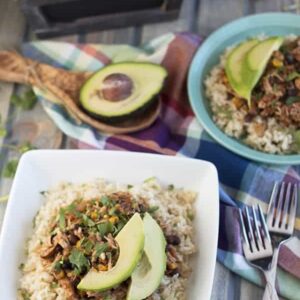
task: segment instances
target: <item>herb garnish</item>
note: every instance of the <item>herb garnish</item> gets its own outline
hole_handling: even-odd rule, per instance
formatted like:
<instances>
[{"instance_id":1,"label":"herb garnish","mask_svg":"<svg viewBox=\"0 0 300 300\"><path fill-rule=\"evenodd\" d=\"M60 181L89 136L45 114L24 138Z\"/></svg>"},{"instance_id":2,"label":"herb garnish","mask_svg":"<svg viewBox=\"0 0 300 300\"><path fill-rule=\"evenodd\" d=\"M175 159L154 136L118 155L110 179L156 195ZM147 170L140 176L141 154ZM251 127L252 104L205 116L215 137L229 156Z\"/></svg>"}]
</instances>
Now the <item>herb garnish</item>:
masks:
<instances>
[{"instance_id":1,"label":"herb garnish","mask_svg":"<svg viewBox=\"0 0 300 300\"><path fill-rule=\"evenodd\" d=\"M84 270L89 268L89 262L88 260L82 252L75 248L73 249L72 249L69 259L70 263L75 267L75 272L77 275L81 274Z\"/></svg>"},{"instance_id":2,"label":"herb garnish","mask_svg":"<svg viewBox=\"0 0 300 300\"><path fill-rule=\"evenodd\" d=\"M98 232L100 233L101 237L103 237L109 233L112 233L114 229L114 228L113 224L109 222L104 222L106 223L101 223L97 225Z\"/></svg>"},{"instance_id":3,"label":"herb garnish","mask_svg":"<svg viewBox=\"0 0 300 300\"><path fill-rule=\"evenodd\" d=\"M300 96L290 96L292 97L288 97L285 102L287 106L288 105L291 105L295 103L300 102Z\"/></svg>"},{"instance_id":4,"label":"herb garnish","mask_svg":"<svg viewBox=\"0 0 300 300\"><path fill-rule=\"evenodd\" d=\"M98 257L109 248L108 243L102 243L104 244L97 243L95 247L95 253L96 257Z\"/></svg>"},{"instance_id":5,"label":"herb garnish","mask_svg":"<svg viewBox=\"0 0 300 300\"><path fill-rule=\"evenodd\" d=\"M286 77L286 81L291 81L295 79L300 77L300 73L299 73L295 71L291 73Z\"/></svg>"},{"instance_id":6,"label":"herb garnish","mask_svg":"<svg viewBox=\"0 0 300 300\"><path fill-rule=\"evenodd\" d=\"M35 105L37 101L37 98L35 94L32 89L28 89L23 95L16 95L16 94L11 96L11 103L17 107L21 108L23 110L32 110Z\"/></svg>"}]
</instances>

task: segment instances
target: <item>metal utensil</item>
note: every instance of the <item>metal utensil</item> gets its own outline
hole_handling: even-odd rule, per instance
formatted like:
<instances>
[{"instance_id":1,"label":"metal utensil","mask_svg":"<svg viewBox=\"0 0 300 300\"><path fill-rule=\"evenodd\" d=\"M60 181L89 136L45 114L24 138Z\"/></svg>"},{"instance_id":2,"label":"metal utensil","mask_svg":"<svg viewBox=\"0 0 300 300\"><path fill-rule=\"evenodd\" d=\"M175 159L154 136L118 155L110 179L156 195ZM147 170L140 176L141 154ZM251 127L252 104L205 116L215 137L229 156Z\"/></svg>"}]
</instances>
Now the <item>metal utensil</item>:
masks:
<instances>
[{"instance_id":1,"label":"metal utensil","mask_svg":"<svg viewBox=\"0 0 300 300\"><path fill-rule=\"evenodd\" d=\"M297 205L299 194L298 190L299 188L298 184L295 184L283 182L280 185L277 181L274 185L269 204L266 221L267 225L270 235L274 251L273 255L272 266L271 270L267 274L269 280L275 287L276 273L276 268L277 264L280 245L287 241L291 237L293 233L296 216Z\"/></svg>"},{"instance_id":2,"label":"metal utensil","mask_svg":"<svg viewBox=\"0 0 300 300\"><path fill-rule=\"evenodd\" d=\"M260 206L257 204L258 210L258 217L254 206L252 206L251 212L252 218L250 217L250 213L248 207L245 208L245 212L244 215L240 209L239 211L240 219L243 236L243 248L244 254L249 263L254 266L260 269L264 274L267 282L263 299L267 300L277 300L278 298L276 290L274 285L274 281L270 281L270 273L274 272L271 266L272 266L273 250L271 240L263 214Z\"/></svg>"}]
</instances>

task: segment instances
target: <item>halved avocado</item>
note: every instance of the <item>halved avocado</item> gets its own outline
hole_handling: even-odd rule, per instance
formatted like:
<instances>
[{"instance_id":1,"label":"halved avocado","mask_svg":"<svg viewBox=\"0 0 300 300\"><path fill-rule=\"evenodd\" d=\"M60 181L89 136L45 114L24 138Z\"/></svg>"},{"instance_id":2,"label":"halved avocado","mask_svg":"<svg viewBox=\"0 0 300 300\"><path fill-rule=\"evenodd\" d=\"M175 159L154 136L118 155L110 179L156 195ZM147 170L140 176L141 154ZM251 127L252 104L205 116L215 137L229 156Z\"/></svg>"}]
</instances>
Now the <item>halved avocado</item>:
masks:
<instances>
[{"instance_id":1,"label":"halved avocado","mask_svg":"<svg viewBox=\"0 0 300 300\"><path fill-rule=\"evenodd\" d=\"M126 120L139 114L150 108L157 99L157 96L161 90L165 79L167 75L167 71L162 66L155 64L143 62L121 62L123 63L111 64L101 69L90 77L82 87L80 93L80 104L85 111L94 117L110 123L114 123Z\"/></svg>"},{"instance_id":2,"label":"halved avocado","mask_svg":"<svg viewBox=\"0 0 300 300\"><path fill-rule=\"evenodd\" d=\"M131 275L141 258L144 247L144 228L143 221L138 213L135 213L119 233L116 238L116 240L119 246L119 257L114 267L108 271L98 271L91 269L82 279L77 287L79 290L98 291L104 291L117 285L126 280Z\"/></svg>"}]
</instances>

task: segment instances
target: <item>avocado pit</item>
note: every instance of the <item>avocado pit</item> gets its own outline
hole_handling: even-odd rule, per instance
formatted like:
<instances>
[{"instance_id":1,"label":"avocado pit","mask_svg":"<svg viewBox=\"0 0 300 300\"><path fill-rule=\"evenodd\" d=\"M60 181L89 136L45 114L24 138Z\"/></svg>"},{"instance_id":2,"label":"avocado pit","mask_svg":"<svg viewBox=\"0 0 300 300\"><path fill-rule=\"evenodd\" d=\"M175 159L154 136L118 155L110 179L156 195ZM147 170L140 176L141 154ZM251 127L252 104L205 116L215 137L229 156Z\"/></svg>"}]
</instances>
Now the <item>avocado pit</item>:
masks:
<instances>
[{"instance_id":1,"label":"avocado pit","mask_svg":"<svg viewBox=\"0 0 300 300\"><path fill-rule=\"evenodd\" d=\"M112 102L121 101L128 98L132 93L133 89L133 82L130 77L124 74L120 73L115 73L107 76L103 81L101 92L105 100L112 101Z\"/></svg>"}]
</instances>

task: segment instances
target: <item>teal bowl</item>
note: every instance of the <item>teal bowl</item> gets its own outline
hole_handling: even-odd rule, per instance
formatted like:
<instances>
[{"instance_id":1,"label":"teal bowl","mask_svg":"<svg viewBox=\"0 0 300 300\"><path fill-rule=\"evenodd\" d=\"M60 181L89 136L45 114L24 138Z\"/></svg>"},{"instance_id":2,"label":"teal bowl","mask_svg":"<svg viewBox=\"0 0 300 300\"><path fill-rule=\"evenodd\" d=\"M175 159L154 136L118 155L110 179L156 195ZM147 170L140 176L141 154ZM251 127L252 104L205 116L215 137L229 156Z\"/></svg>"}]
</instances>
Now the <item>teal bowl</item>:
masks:
<instances>
[{"instance_id":1,"label":"teal bowl","mask_svg":"<svg viewBox=\"0 0 300 300\"><path fill-rule=\"evenodd\" d=\"M191 105L196 116L205 130L218 142L225 147L235 153L252 160L269 164L284 164L288 165L295 164L300 164L300 155L288 155L268 154L253 149L235 139L228 136L220 130L212 120L210 108L205 93L203 81L206 77L213 66L219 63L219 58L226 48L242 41L248 38L257 36L261 34L270 35L278 35L285 36L291 34L300 35L300 16L288 13L265 13L241 18L225 25L217 30L208 37L200 47L195 55L190 68L188 78L188 92Z\"/></svg>"}]
</instances>

